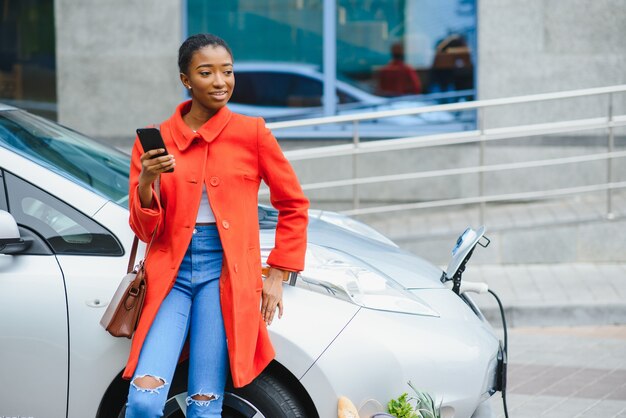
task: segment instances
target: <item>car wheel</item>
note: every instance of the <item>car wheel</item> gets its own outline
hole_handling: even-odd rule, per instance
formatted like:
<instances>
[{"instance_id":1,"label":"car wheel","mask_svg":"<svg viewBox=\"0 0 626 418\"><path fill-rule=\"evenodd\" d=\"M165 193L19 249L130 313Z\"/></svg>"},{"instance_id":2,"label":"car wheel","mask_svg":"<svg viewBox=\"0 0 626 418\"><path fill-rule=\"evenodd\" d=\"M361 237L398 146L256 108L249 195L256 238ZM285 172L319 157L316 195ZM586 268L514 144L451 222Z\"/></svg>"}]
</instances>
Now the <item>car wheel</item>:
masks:
<instances>
[{"instance_id":1,"label":"car wheel","mask_svg":"<svg viewBox=\"0 0 626 418\"><path fill-rule=\"evenodd\" d=\"M267 374L262 374L248 385L239 389L227 388L224 398L222 418L307 418L305 410L293 394L276 378ZM171 387L170 395L164 408L163 418L185 418L187 392L186 383ZM125 405L120 412L118 418L125 418Z\"/></svg>"},{"instance_id":2,"label":"car wheel","mask_svg":"<svg viewBox=\"0 0 626 418\"><path fill-rule=\"evenodd\" d=\"M223 417L236 418L259 418L263 417L268 418L307 418L307 414L295 395L286 388L278 379L271 375L267 374L262 374L250 384L242 388L234 390L225 397ZM254 408L258 415L242 414L241 409L235 405L235 399L239 399L249 404L250 407ZM232 409L232 415L227 415L227 406Z\"/></svg>"}]
</instances>

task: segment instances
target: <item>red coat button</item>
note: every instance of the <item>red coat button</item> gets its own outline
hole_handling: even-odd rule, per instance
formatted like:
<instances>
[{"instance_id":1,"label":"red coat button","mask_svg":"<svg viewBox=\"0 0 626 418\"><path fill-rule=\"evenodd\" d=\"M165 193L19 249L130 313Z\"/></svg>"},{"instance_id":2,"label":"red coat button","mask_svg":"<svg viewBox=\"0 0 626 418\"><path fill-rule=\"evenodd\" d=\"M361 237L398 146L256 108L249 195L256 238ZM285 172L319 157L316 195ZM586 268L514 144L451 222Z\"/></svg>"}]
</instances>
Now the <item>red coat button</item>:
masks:
<instances>
[{"instance_id":1,"label":"red coat button","mask_svg":"<svg viewBox=\"0 0 626 418\"><path fill-rule=\"evenodd\" d=\"M222 225L224 229L228 229L229 227L229 222L227 220L223 220L222 223Z\"/></svg>"},{"instance_id":2,"label":"red coat button","mask_svg":"<svg viewBox=\"0 0 626 418\"><path fill-rule=\"evenodd\" d=\"M211 177L210 182L210 183L212 186L216 186L218 185L220 181L219 178L214 176L215 177Z\"/></svg>"},{"instance_id":3,"label":"red coat button","mask_svg":"<svg viewBox=\"0 0 626 418\"><path fill-rule=\"evenodd\" d=\"M238 271L238 265L236 262L234 265L234 270L236 274Z\"/></svg>"}]
</instances>

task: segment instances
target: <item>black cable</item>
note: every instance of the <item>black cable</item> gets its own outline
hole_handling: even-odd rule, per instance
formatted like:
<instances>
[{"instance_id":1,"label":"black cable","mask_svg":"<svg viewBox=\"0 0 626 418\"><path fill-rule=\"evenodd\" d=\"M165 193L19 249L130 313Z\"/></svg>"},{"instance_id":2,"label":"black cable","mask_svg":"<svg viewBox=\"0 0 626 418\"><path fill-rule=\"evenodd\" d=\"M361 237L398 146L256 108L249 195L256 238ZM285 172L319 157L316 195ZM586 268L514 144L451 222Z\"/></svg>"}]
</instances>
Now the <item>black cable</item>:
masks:
<instances>
[{"instance_id":1,"label":"black cable","mask_svg":"<svg viewBox=\"0 0 626 418\"><path fill-rule=\"evenodd\" d=\"M501 316L503 328L504 344L504 352L507 356L508 359L508 342L507 327L504 309L500 299L499 298L495 292L494 292L490 289L488 289L488 291L496 300L498 304Z\"/></svg>"},{"instance_id":2,"label":"black cable","mask_svg":"<svg viewBox=\"0 0 626 418\"><path fill-rule=\"evenodd\" d=\"M498 304L501 316L503 328L504 344L503 350L504 354L504 359L502 360L506 363L508 360L508 338L507 327L504 309L500 299L499 298L496 293L489 289L488 292L494 297ZM504 410L505 418L509 418L507 405L506 398L506 389L505 382L503 382L502 393L503 408ZM506 365L502 366L506 368Z\"/></svg>"},{"instance_id":3,"label":"black cable","mask_svg":"<svg viewBox=\"0 0 626 418\"><path fill-rule=\"evenodd\" d=\"M506 390L503 390L502 393L503 408L504 410L505 418L509 418L508 413L506 398Z\"/></svg>"}]
</instances>

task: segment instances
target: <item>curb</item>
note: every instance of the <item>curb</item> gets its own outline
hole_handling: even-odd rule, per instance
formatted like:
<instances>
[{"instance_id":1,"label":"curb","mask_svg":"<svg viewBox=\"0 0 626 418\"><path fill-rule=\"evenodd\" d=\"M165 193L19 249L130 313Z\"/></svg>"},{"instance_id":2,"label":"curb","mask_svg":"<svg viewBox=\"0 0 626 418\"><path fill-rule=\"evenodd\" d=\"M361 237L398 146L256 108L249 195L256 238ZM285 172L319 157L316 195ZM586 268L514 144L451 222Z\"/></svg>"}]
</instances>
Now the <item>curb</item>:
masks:
<instances>
[{"instance_id":1,"label":"curb","mask_svg":"<svg viewBox=\"0 0 626 418\"><path fill-rule=\"evenodd\" d=\"M617 304L569 304L544 306L529 305L505 306L505 314L508 328L530 326L575 326L598 325L617 325L626 324L626 302ZM492 326L500 329L501 325L500 310L496 307L483 307L479 306L483 314Z\"/></svg>"}]
</instances>

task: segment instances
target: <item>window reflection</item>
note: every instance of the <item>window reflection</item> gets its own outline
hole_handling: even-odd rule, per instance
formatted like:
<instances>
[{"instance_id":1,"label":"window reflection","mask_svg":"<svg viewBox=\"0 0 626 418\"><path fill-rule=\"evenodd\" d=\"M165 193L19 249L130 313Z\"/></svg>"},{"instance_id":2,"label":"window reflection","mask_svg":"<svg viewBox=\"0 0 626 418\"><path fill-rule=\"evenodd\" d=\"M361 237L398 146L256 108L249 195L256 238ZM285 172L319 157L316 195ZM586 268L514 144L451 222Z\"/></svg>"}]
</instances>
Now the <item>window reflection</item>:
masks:
<instances>
[{"instance_id":1,"label":"window reflection","mask_svg":"<svg viewBox=\"0 0 626 418\"><path fill-rule=\"evenodd\" d=\"M336 34L336 114L343 115L412 108L473 99L476 40L476 0L336 0L337 9ZM236 86L229 105L234 112L263 117L270 122L319 117L326 115L323 108L323 0L234 0L226 2L207 2L203 0L187 0L188 33L212 32L226 39L234 53ZM475 129L476 111L441 112L360 122L359 136L369 138L387 138ZM344 138L352 136L352 124L334 124L281 131L281 137Z\"/></svg>"},{"instance_id":2,"label":"window reflection","mask_svg":"<svg viewBox=\"0 0 626 418\"><path fill-rule=\"evenodd\" d=\"M337 0L337 77L366 92L381 97L392 97L418 95L428 104L467 99L473 97L476 35L476 0ZM303 108L315 108L321 105L319 80L304 86L302 72L295 65L311 65L320 73L322 66L323 24L323 0L235 0L227 2L206 2L202 0L188 0L188 33L213 32L227 39L234 51L236 63L253 63L259 66L255 79L236 72L235 102L253 105L255 101L262 100L272 106ZM262 72L260 67L269 62L294 65L294 69L281 75L283 79Z\"/></svg>"},{"instance_id":3,"label":"window reflection","mask_svg":"<svg viewBox=\"0 0 626 418\"><path fill-rule=\"evenodd\" d=\"M53 0L0 0L0 101L26 109L56 121L56 91L55 38Z\"/></svg>"}]
</instances>

